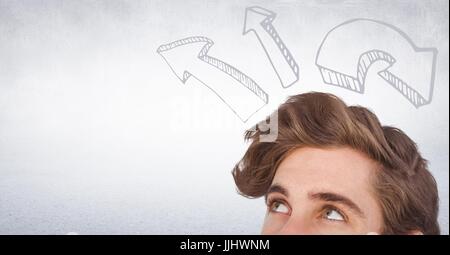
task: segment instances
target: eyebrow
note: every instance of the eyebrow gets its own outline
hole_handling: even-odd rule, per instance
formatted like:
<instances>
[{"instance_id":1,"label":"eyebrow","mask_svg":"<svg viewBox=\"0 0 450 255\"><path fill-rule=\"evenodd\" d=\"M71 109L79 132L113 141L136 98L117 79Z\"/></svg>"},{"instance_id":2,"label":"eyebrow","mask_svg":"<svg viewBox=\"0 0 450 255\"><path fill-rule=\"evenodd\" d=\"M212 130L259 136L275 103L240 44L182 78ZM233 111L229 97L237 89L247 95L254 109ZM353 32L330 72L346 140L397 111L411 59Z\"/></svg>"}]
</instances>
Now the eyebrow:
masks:
<instances>
[{"instance_id":1,"label":"eyebrow","mask_svg":"<svg viewBox=\"0 0 450 255\"><path fill-rule=\"evenodd\" d=\"M309 193L308 195L311 199L316 200L320 200L329 202L333 202L342 204L348 207L362 217L365 218L365 215L362 210L358 207L356 203L355 203L350 199L342 195L330 192L320 192L316 193Z\"/></svg>"},{"instance_id":2,"label":"eyebrow","mask_svg":"<svg viewBox=\"0 0 450 255\"><path fill-rule=\"evenodd\" d=\"M267 203L267 198L269 194L274 193L279 193L287 197L289 197L289 193L288 193L287 189L282 186L278 184L275 184L271 186L270 187L266 193L265 196L265 200Z\"/></svg>"},{"instance_id":3,"label":"eyebrow","mask_svg":"<svg viewBox=\"0 0 450 255\"><path fill-rule=\"evenodd\" d=\"M331 192L313 192L315 193L310 193L309 192L308 197L313 200L318 200L337 203L342 204L348 207L353 211L365 219L365 215L361 209L350 199L342 195ZM287 189L282 186L278 184L275 184L271 186L270 187L265 195L265 200L267 203L267 198L269 194L274 193L279 193L287 197L289 197L289 193Z\"/></svg>"}]
</instances>

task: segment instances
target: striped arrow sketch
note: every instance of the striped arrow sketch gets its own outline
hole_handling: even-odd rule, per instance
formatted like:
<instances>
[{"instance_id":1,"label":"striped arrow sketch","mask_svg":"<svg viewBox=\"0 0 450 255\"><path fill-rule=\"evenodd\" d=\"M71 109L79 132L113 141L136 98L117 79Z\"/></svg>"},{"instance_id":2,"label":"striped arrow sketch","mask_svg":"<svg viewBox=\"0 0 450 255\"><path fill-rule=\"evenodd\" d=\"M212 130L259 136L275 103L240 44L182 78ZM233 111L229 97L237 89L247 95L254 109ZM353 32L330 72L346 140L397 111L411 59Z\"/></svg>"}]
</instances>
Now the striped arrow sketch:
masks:
<instances>
[{"instance_id":1,"label":"striped arrow sketch","mask_svg":"<svg viewBox=\"0 0 450 255\"><path fill-rule=\"evenodd\" d=\"M208 55L209 49L213 46L214 42L206 37L198 36L193 36L162 45L158 47L157 52L161 55L177 77L184 83L192 76L213 91L244 123L255 113L261 108L268 103L269 98L266 92L252 79L234 67L218 59Z\"/></svg>"},{"instance_id":2,"label":"striped arrow sketch","mask_svg":"<svg viewBox=\"0 0 450 255\"><path fill-rule=\"evenodd\" d=\"M299 80L299 67L292 55L278 34L272 23L276 16L276 13L258 6L254 6L252 7L247 7L245 11L245 17L243 35L247 34L248 32L253 31L264 50L283 88L287 88Z\"/></svg>"},{"instance_id":3,"label":"striped arrow sketch","mask_svg":"<svg viewBox=\"0 0 450 255\"><path fill-rule=\"evenodd\" d=\"M370 67L373 63L380 61L385 64L385 68L378 72L378 75L399 92L411 103L417 108L431 102L433 94L437 48L419 48L413 42L403 31L392 25L380 21L365 19L354 19L343 23L335 27L327 33L320 46L316 58L316 64L320 71L324 82L328 84L345 88L360 93L364 93L367 74Z\"/></svg>"}]
</instances>

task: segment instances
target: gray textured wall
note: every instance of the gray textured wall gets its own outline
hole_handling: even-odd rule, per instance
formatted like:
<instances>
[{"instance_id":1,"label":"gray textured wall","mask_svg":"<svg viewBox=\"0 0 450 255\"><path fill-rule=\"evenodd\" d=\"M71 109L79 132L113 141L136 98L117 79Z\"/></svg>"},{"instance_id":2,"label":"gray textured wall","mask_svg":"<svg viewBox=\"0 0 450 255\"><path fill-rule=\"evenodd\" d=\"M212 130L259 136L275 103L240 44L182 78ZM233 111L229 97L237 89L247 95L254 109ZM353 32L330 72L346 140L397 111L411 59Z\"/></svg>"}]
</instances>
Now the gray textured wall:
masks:
<instances>
[{"instance_id":1,"label":"gray textured wall","mask_svg":"<svg viewBox=\"0 0 450 255\"><path fill-rule=\"evenodd\" d=\"M304 1L114 1L0 1L0 234L65 234L71 232L83 234L259 234L265 208L263 200L248 200L237 195L230 172L235 162L241 157L247 146L242 140L243 131L270 112L289 95L310 91L322 91L334 93L350 104L359 104L371 108L383 123L399 127L417 142L438 182L441 201L440 221L443 232L448 234L449 126L449 40L448 1L336 1L326 0ZM426 105L416 107L376 74L386 65L376 62L367 73L364 94L325 84L315 62L318 48L325 36L333 27L353 18L365 18L383 21L400 29L419 47L433 47L437 49L433 96ZM215 42L207 54L229 63L252 79L270 95L269 103L243 123L220 99L198 80L190 78L183 85L156 50L160 45L191 36L206 36ZM287 88L282 87L261 45L253 33L242 35L246 6L259 5L276 13L273 25L299 66L299 81ZM430 59L415 59L416 53L398 45L405 45L403 39L393 39L383 33L374 34L363 28L347 36L339 35L352 43L337 47L344 52L328 53L337 68L356 68L342 53L364 45L373 45L391 49L405 80L416 82L417 90L426 92L431 84L417 81L425 80L430 71ZM208 70L198 69L195 77L214 80ZM176 55L180 62L189 55Z\"/></svg>"}]
</instances>

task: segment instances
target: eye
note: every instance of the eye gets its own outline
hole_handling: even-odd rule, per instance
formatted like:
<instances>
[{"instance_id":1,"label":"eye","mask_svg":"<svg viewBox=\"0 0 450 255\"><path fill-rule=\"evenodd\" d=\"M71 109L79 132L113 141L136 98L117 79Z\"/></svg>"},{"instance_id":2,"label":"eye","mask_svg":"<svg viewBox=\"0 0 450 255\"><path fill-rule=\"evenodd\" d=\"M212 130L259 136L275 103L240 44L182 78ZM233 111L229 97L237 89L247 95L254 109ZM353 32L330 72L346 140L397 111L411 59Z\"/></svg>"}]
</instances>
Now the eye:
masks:
<instances>
[{"instance_id":1,"label":"eye","mask_svg":"<svg viewBox=\"0 0 450 255\"><path fill-rule=\"evenodd\" d=\"M274 201L270 206L270 211L272 212L288 214L289 212L289 208L282 202L278 201Z\"/></svg>"},{"instance_id":2,"label":"eye","mask_svg":"<svg viewBox=\"0 0 450 255\"><path fill-rule=\"evenodd\" d=\"M339 210L331 208L327 209L326 209L323 214L323 218L324 218L331 221L345 221L345 217L343 215Z\"/></svg>"}]
</instances>

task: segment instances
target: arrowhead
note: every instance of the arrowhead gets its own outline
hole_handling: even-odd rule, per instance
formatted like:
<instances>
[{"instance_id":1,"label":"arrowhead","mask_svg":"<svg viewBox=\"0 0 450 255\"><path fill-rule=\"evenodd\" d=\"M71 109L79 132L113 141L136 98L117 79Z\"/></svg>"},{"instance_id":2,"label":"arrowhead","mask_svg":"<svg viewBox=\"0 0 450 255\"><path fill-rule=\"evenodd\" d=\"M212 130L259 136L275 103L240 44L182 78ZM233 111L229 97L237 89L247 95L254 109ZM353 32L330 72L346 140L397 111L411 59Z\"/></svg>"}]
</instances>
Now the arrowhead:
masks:
<instances>
[{"instance_id":1,"label":"arrowhead","mask_svg":"<svg viewBox=\"0 0 450 255\"><path fill-rule=\"evenodd\" d=\"M413 102L419 106L431 102L432 97L435 72L435 65L437 50L435 49L422 49L422 50L406 56L399 57L398 60L389 67L384 70L399 78L406 85L418 93L417 97L423 98L423 103L416 100ZM384 72L380 72L383 78ZM414 95L410 95L410 99L414 97ZM394 82L388 79L387 81ZM404 90L402 87L400 90Z\"/></svg>"},{"instance_id":2,"label":"arrowhead","mask_svg":"<svg viewBox=\"0 0 450 255\"><path fill-rule=\"evenodd\" d=\"M274 19L276 15L275 13L269 10L256 6L252 6L254 7L246 7L244 26L243 34L245 35L246 34L250 31L254 31L256 27L261 26L261 22L266 22L271 23Z\"/></svg>"},{"instance_id":3,"label":"arrowhead","mask_svg":"<svg viewBox=\"0 0 450 255\"><path fill-rule=\"evenodd\" d=\"M170 67L176 76L177 76L184 84L191 75L189 71L193 64L198 60L199 56L204 55L208 52L209 48L213 45L213 41L205 37L197 36L193 37L190 37L159 46L157 51L164 59Z\"/></svg>"}]
</instances>

